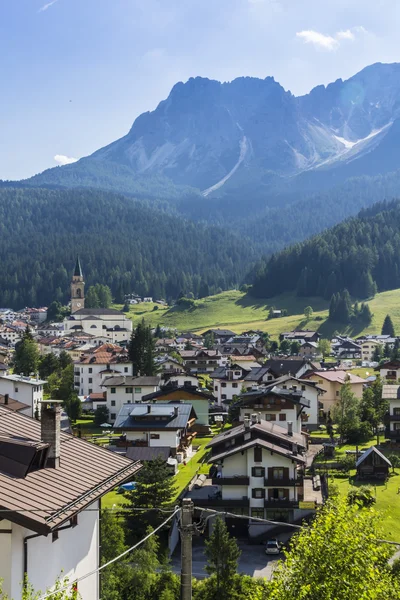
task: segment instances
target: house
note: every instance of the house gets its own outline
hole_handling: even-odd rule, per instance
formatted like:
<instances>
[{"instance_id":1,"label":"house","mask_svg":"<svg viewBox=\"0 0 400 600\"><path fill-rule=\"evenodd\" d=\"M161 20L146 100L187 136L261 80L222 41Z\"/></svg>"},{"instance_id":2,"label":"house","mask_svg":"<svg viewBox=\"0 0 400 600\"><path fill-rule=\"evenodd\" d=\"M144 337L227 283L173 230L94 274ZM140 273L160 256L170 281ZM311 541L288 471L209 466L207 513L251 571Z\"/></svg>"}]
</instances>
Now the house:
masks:
<instances>
[{"instance_id":1,"label":"house","mask_svg":"<svg viewBox=\"0 0 400 600\"><path fill-rule=\"evenodd\" d=\"M25 414L30 417L31 409L30 405L26 404L14 399L9 397L9 394L0 395L0 406L2 405L8 408L13 411L20 412L21 414Z\"/></svg>"},{"instance_id":2,"label":"house","mask_svg":"<svg viewBox=\"0 0 400 600\"><path fill-rule=\"evenodd\" d=\"M302 378L307 373L318 370L319 365L305 358L295 357L284 358L278 357L272 357L265 362L263 366L269 369L269 374L272 378L271 380L280 378L285 375L291 375L297 378Z\"/></svg>"},{"instance_id":3,"label":"house","mask_svg":"<svg viewBox=\"0 0 400 600\"><path fill-rule=\"evenodd\" d=\"M196 426L209 426L209 403L215 398L205 389L199 389L198 385L193 386L190 382L179 387L177 382L170 382L159 390L142 397L143 402L180 402L192 405L197 415Z\"/></svg>"},{"instance_id":4,"label":"house","mask_svg":"<svg viewBox=\"0 0 400 600\"><path fill-rule=\"evenodd\" d=\"M207 506L257 518L288 522L300 519L307 514L300 505L304 501L312 501L311 507L315 507L315 502L322 502L321 493L305 485L304 472L306 461L304 454L307 444L305 435L293 432L289 424L285 427L258 418L255 414L251 420L247 419L244 423L214 437L207 446L211 451L210 463L214 465L212 483L218 491L207 498L195 498L196 506ZM254 521L250 521L250 528L244 520L242 528L252 536L265 531L266 526L259 527ZM240 525L236 524L238 533Z\"/></svg>"},{"instance_id":5,"label":"house","mask_svg":"<svg viewBox=\"0 0 400 600\"><path fill-rule=\"evenodd\" d=\"M240 407L240 415L239 420L243 422L255 415L263 421L274 423L278 423L283 427L287 427L288 422L292 424L292 431L296 433L302 433L302 415L306 414L306 410L310 408L310 402L303 397L300 389L290 390L281 388L274 384L264 388L246 392L240 396L235 406Z\"/></svg>"},{"instance_id":6,"label":"house","mask_svg":"<svg viewBox=\"0 0 400 600\"><path fill-rule=\"evenodd\" d=\"M4 375L0 376L0 394L4 395L7 394L12 398L24 404L29 406L29 414L30 417L34 417L40 414L40 407L43 400L43 388L47 381L20 375L13 374L9 375Z\"/></svg>"},{"instance_id":7,"label":"house","mask_svg":"<svg viewBox=\"0 0 400 600\"><path fill-rule=\"evenodd\" d=\"M383 349L383 345L380 341L374 340L365 340L360 344L361 348L361 357L363 361L367 361L369 362L373 360L374 358L374 354L377 347L379 347Z\"/></svg>"},{"instance_id":8,"label":"house","mask_svg":"<svg viewBox=\"0 0 400 600\"><path fill-rule=\"evenodd\" d=\"M122 352L122 348L111 345L104 345L86 354L82 354L79 360L74 363L74 381L75 387L79 395L86 396L94 392L97 393L104 391L102 387L106 379L118 375L132 376L132 363L130 363L126 352Z\"/></svg>"},{"instance_id":9,"label":"house","mask_svg":"<svg viewBox=\"0 0 400 600\"><path fill-rule=\"evenodd\" d=\"M307 330L299 330L295 331L281 333L279 337L280 341L284 340L288 340L290 342L297 341L301 344L307 341L319 343L318 342L321 336L318 332Z\"/></svg>"},{"instance_id":10,"label":"house","mask_svg":"<svg viewBox=\"0 0 400 600\"><path fill-rule=\"evenodd\" d=\"M299 356L308 358L312 358L318 355L319 353L318 346L318 342L313 342L307 341L302 344L301 345L299 351Z\"/></svg>"},{"instance_id":11,"label":"house","mask_svg":"<svg viewBox=\"0 0 400 600\"><path fill-rule=\"evenodd\" d=\"M374 371L379 371L381 379L390 382L395 382L400 379L400 360L392 360L387 362L376 367Z\"/></svg>"},{"instance_id":12,"label":"house","mask_svg":"<svg viewBox=\"0 0 400 600\"><path fill-rule=\"evenodd\" d=\"M210 374L210 376L213 380L213 385L214 395L217 399L218 406L224 402L231 401L233 398L241 393L245 378L250 372L250 370L246 370L242 367L236 364L232 364L222 367L220 367Z\"/></svg>"},{"instance_id":13,"label":"house","mask_svg":"<svg viewBox=\"0 0 400 600\"><path fill-rule=\"evenodd\" d=\"M155 362L158 371L163 381L168 381L172 376L185 374L185 369L181 363L177 359L173 358L168 355L156 357Z\"/></svg>"},{"instance_id":14,"label":"house","mask_svg":"<svg viewBox=\"0 0 400 600\"><path fill-rule=\"evenodd\" d=\"M233 362L239 366L240 366L247 370L254 368L256 368L260 366L260 364L253 355L249 354L250 355L244 355L240 356L234 355L229 357L229 362Z\"/></svg>"},{"instance_id":15,"label":"house","mask_svg":"<svg viewBox=\"0 0 400 600\"><path fill-rule=\"evenodd\" d=\"M100 600L98 575L100 538L99 515L101 497L118 485L135 478L141 465L81 439L60 431L61 406L58 402L48 401L42 404L41 422L0 405L0 516L1 520L0 539L0 575L4 592L11 598L21 598L21 584L25 575L36 591L43 591L53 586L59 577L67 577L72 586L78 578L93 572L93 574L75 583L81 600Z\"/></svg>"},{"instance_id":16,"label":"house","mask_svg":"<svg viewBox=\"0 0 400 600\"><path fill-rule=\"evenodd\" d=\"M351 390L357 398L361 399L362 397L365 380L349 372L342 370L328 370L326 371L317 371L304 375L303 378L314 382L325 391L325 395L321 396L321 400L323 407L323 411L326 413L330 412L340 396L340 392L343 385L348 382L351 386Z\"/></svg>"},{"instance_id":17,"label":"house","mask_svg":"<svg viewBox=\"0 0 400 600\"><path fill-rule=\"evenodd\" d=\"M109 411L109 419L112 423L116 420L117 416L124 404L133 404L142 401L144 396L156 392L159 388L160 380L159 376L143 376L137 377L133 376L117 375L106 379L103 384L107 391L106 396L107 400L106 405Z\"/></svg>"},{"instance_id":18,"label":"house","mask_svg":"<svg viewBox=\"0 0 400 600\"><path fill-rule=\"evenodd\" d=\"M361 358L361 353L362 351L361 346L349 338L344 338L346 339L341 340L338 344L334 346L334 353L338 358L345 359L357 359Z\"/></svg>"},{"instance_id":19,"label":"house","mask_svg":"<svg viewBox=\"0 0 400 600\"><path fill-rule=\"evenodd\" d=\"M363 453L358 459L356 463L357 477L361 479L387 479L389 476L389 470L392 466L391 462L375 447L371 446L368 450Z\"/></svg>"},{"instance_id":20,"label":"house","mask_svg":"<svg viewBox=\"0 0 400 600\"><path fill-rule=\"evenodd\" d=\"M395 442L400 442L400 385L384 384L382 387L382 399L389 401L389 410L385 417L385 438L392 440Z\"/></svg>"},{"instance_id":21,"label":"house","mask_svg":"<svg viewBox=\"0 0 400 600\"><path fill-rule=\"evenodd\" d=\"M196 420L196 414L191 404L151 403L132 404L124 404L118 413L113 429L123 433L127 446L131 445L155 447L169 447L174 458L178 453L183 453L184 458L192 449L192 442L196 434L191 429Z\"/></svg>"},{"instance_id":22,"label":"house","mask_svg":"<svg viewBox=\"0 0 400 600\"><path fill-rule=\"evenodd\" d=\"M202 333L203 340L206 336L213 336L214 338L214 343L217 344L222 344L227 343L227 341L236 335L233 331L226 329L220 329L216 328L218 329L210 329Z\"/></svg>"},{"instance_id":23,"label":"house","mask_svg":"<svg viewBox=\"0 0 400 600\"><path fill-rule=\"evenodd\" d=\"M106 392L98 393L92 393L82 399L81 403L82 407L82 413L86 413L90 411L95 411L101 406L107 406L107 401Z\"/></svg>"},{"instance_id":24,"label":"house","mask_svg":"<svg viewBox=\"0 0 400 600\"><path fill-rule=\"evenodd\" d=\"M204 374L211 373L225 362L218 350L211 350L201 349L199 350L182 350L180 354L184 362L185 369L192 374Z\"/></svg>"}]
</instances>

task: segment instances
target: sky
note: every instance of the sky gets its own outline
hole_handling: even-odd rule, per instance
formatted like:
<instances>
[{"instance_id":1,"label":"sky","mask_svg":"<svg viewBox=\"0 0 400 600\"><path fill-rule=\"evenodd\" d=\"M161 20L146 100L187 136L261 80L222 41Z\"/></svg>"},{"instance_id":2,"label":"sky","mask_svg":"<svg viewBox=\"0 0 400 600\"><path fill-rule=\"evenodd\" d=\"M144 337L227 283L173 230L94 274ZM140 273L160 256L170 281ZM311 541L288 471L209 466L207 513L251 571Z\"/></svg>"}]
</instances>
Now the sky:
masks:
<instances>
[{"instance_id":1,"label":"sky","mask_svg":"<svg viewBox=\"0 0 400 600\"><path fill-rule=\"evenodd\" d=\"M272 76L295 95L305 94L317 85L348 78L366 66L376 62L400 62L400 45L398 39L400 0L0 0L0 79L2 86L0 105L0 179L22 179L59 164L66 164L89 154L127 133L136 117L143 112L154 109L176 83L197 75L223 81L246 75L263 78Z\"/></svg>"}]
</instances>

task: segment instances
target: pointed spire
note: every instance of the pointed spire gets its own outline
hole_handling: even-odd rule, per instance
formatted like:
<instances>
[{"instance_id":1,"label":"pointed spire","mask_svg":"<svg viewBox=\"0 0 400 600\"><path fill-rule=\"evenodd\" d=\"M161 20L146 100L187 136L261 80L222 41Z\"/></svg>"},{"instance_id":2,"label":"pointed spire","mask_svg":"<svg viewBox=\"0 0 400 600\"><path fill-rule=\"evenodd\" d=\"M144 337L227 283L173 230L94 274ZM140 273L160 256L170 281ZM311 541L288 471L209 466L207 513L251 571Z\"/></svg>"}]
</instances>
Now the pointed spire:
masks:
<instances>
[{"instance_id":1,"label":"pointed spire","mask_svg":"<svg viewBox=\"0 0 400 600\"><path fill-rule=\"evenodd\" d=\"M82 270L80 262L79 256L77 256L76 263L74 271L74 276L81 277L83 277Z\"/></svg>"}]
</instances>

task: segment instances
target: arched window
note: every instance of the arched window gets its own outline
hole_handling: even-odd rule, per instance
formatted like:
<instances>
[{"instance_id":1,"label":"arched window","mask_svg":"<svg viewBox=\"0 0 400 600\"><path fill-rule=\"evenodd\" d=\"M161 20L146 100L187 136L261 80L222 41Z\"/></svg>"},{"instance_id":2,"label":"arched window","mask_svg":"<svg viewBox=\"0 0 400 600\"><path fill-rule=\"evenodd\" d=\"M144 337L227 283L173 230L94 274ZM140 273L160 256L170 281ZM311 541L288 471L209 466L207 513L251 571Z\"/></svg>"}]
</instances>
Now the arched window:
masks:
<instances>
[{"instance_id":1,"label":"arched window","mask_svg":"<svg viewBox=\"0 0 400 600\"><path fill-rule=\"evenodd\" d=\"M78 298L81 298L82 296L82 292L80 288L77 288L76 293Z\"/></svg>"}]
</instances>

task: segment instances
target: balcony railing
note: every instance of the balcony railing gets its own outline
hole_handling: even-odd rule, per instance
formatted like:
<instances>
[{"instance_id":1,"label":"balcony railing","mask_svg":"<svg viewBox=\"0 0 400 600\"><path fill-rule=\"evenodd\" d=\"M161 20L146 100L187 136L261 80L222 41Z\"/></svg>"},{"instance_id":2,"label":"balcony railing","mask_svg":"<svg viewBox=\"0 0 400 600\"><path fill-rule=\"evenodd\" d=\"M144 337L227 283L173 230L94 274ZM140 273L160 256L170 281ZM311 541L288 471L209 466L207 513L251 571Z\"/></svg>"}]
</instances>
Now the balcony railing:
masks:
<instances>
[{"instance_id":1,"label":"balcony railing","mask_svg":"<svg viewBox=\"0 0 400 600\"><path fill-rule=\"evenodd\" d=\"M303 477L291 478L279 478L281 479L270 477L272 478L265 478L264 483L265 487L272 487L293 486L303 486Z\"/></svg>"},{"instance_id":2,"label":"balcony railing","mask_svg":"<svg viewBox=\"0 0 400 600\"><path fill-rule=\"evenodd\" d=\"M387 422L400 422L400 414L396 415L385 415L384 420Z\"/></svg>"},{"instance_id":3,"label":"balcony railing","mask_svg":"<svg viewBox=\"0 0 400 600\"><path fill-rule=\"evenodd\" d=\"M206 506L220 507L224 507L228 508L233 507L247 507L251 504L248 497L244 497L241 499L232 499L210 498L204 499L196 498L194 501L196 506L200 506L208 507Z\"/></svg>"},{"instance_id":4,"label":"balcony railing","mask_svg":"<svg viewBox=\"0 0 400 600\"><path fill-rule=\"evenodd\" d=\"M296 500L278 499L277 499L267 499L264 503L264 507L267 508L298 508L300 503Z\"/></svg>"},{"instance_id":5,"label":"balcony railing","mask_svg":"<svg viewBox=\"0 0 400 600\"><path fill-rule=\"evenodd\" d=\"M231 476L229 477L212 478L212 484L215 485L245 485L249 485L251 479L247 476Z\"/></svg>"},{"instance_id":6,"label":"balcony railing","mask_svg":"<svg viewBox=\"0 0 400 600\"><path fill-rule=\"evenodd\" d=\"M385 438L390 439L400 439L400 430L392 430L386 429L385 432Z\"/></svg>"}]
</instances>

